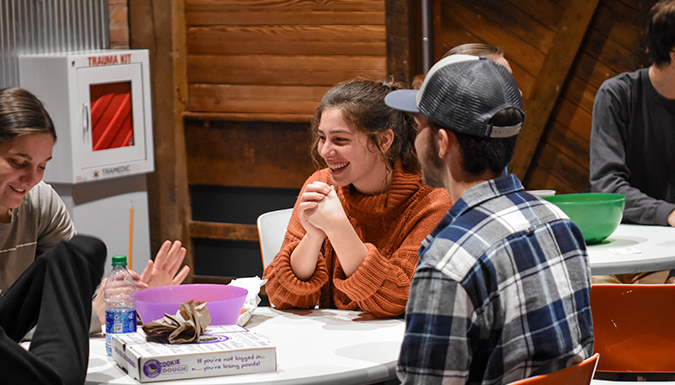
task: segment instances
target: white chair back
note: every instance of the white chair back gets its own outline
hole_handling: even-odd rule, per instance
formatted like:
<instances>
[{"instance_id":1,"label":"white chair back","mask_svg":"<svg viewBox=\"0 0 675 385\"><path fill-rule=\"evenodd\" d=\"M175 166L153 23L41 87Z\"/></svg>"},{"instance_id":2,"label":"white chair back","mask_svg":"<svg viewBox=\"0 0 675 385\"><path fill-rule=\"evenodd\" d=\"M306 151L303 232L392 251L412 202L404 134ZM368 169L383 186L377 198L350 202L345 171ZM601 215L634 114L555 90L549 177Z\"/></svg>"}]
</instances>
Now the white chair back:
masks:
<instances>
[{"instance_id":1,"label":"white chair back","mask_svg":"<svg viewBox=\"0 0 675 385\"><path fill-rule=\"evenodd\" d=\"M268 212L261 215L257 218L257 225L259 236L263 265L265 269L278 253L283 242L291 216L293 208L285 209Z\"/></svg>"}]
</instances>

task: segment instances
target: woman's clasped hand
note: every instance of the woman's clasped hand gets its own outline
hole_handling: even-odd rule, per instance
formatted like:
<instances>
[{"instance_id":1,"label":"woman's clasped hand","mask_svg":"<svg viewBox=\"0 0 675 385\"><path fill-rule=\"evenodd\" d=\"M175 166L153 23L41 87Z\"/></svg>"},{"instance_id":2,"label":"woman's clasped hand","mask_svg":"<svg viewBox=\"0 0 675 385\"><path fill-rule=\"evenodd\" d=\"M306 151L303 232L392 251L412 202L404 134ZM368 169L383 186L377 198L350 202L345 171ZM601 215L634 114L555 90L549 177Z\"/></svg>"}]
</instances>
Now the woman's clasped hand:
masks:
<instances>
[{"instance_id":1,"label":"woman's clasped hand","mask_svg":"<svg viewBox=\"0 0 675 385\"><path fill-rule=\"evenodd\" d=\"M301 222L308 234L306 235L324 239L325 235L325 229L330 228L330 222L346 217L335 191L334 187L322 182L316 181L307 186L301 195L300 203L298 207L298 214Z\"/></svg>"}]
</instances>

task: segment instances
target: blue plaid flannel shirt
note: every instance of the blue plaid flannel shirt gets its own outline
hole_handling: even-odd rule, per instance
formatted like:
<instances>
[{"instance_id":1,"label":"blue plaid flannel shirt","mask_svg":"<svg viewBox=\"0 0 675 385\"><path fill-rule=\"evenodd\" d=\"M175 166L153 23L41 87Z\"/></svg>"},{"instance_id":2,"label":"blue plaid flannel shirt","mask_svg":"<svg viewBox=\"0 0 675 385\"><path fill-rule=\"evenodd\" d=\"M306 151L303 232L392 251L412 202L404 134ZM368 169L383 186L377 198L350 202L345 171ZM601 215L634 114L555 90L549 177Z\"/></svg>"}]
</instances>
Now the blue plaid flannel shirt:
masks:
<instances>
[{"instance_id":1,"label":"blue plaid flannel shirt","mask_svg":"<svg viewBox=\"0 0 675 385\"><path fill-rule=\"evenodd\" d=\"M592 354L594 340L590 304L590 268L583 238L577 227L556 206L525 192L519 180L512 174L482 183L471 188L456 202L433 232L424 240L420 249L420 261L412 282L406 312L406 330L398 365L398 375L403 384L503 384L520 379L561 369L587 358Z\"/></svg>"}]
</instances>

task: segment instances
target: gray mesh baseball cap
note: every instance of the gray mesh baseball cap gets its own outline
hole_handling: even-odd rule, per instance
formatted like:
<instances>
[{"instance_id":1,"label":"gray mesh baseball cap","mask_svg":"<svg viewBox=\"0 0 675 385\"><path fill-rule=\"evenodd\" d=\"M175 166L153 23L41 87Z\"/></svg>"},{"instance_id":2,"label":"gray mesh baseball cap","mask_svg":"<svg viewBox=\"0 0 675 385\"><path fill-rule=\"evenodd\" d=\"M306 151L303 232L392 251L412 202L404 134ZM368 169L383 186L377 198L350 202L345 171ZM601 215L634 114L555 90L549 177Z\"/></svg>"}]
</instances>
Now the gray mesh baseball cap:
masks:
<instances>
[{"instance_id":1,"label":"gray mesh baseball cap","mask_svg":"<svg viewBox=\"0 0 675 385\"><path fill-rule=\"evenodd\" d=\"M518 134L522 127L522 122L518 125L502 127L492 125L488 123L496 113L507 108L515 108L520 111L523 117L522 100L516 81L504 66L483 57L458 54L447 57L436 63L428 72L420 90L397 90L386 95L385 102L390 107L404 111L423 114L438 126L458 132L476 136L498 138L510 137Z\"/></svg>"}]
</instances>

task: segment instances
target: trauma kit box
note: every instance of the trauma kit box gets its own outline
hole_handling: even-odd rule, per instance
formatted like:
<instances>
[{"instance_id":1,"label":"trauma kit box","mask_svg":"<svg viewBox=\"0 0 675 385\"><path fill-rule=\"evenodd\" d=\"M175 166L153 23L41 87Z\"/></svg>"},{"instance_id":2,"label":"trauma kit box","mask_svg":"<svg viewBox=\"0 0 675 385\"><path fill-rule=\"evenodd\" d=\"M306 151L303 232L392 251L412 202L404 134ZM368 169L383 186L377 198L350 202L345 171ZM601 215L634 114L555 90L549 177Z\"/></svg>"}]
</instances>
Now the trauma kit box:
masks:
<instances>
[{"instance_id":1,"label":"trauma kit box","mask_svg":"<svg viewBox=\"0 0 675 385\"><path fill-rule=\"evenodd\" d=\"M165 344L147 341L144 331L125 334L114 334L112 338L112 355L116 363L131 376L140 382L147 382L252 373L276 371L276 347L245 328L235 325L208 326L197 343L181 344Z\"/></svg>"}]
</instances>

